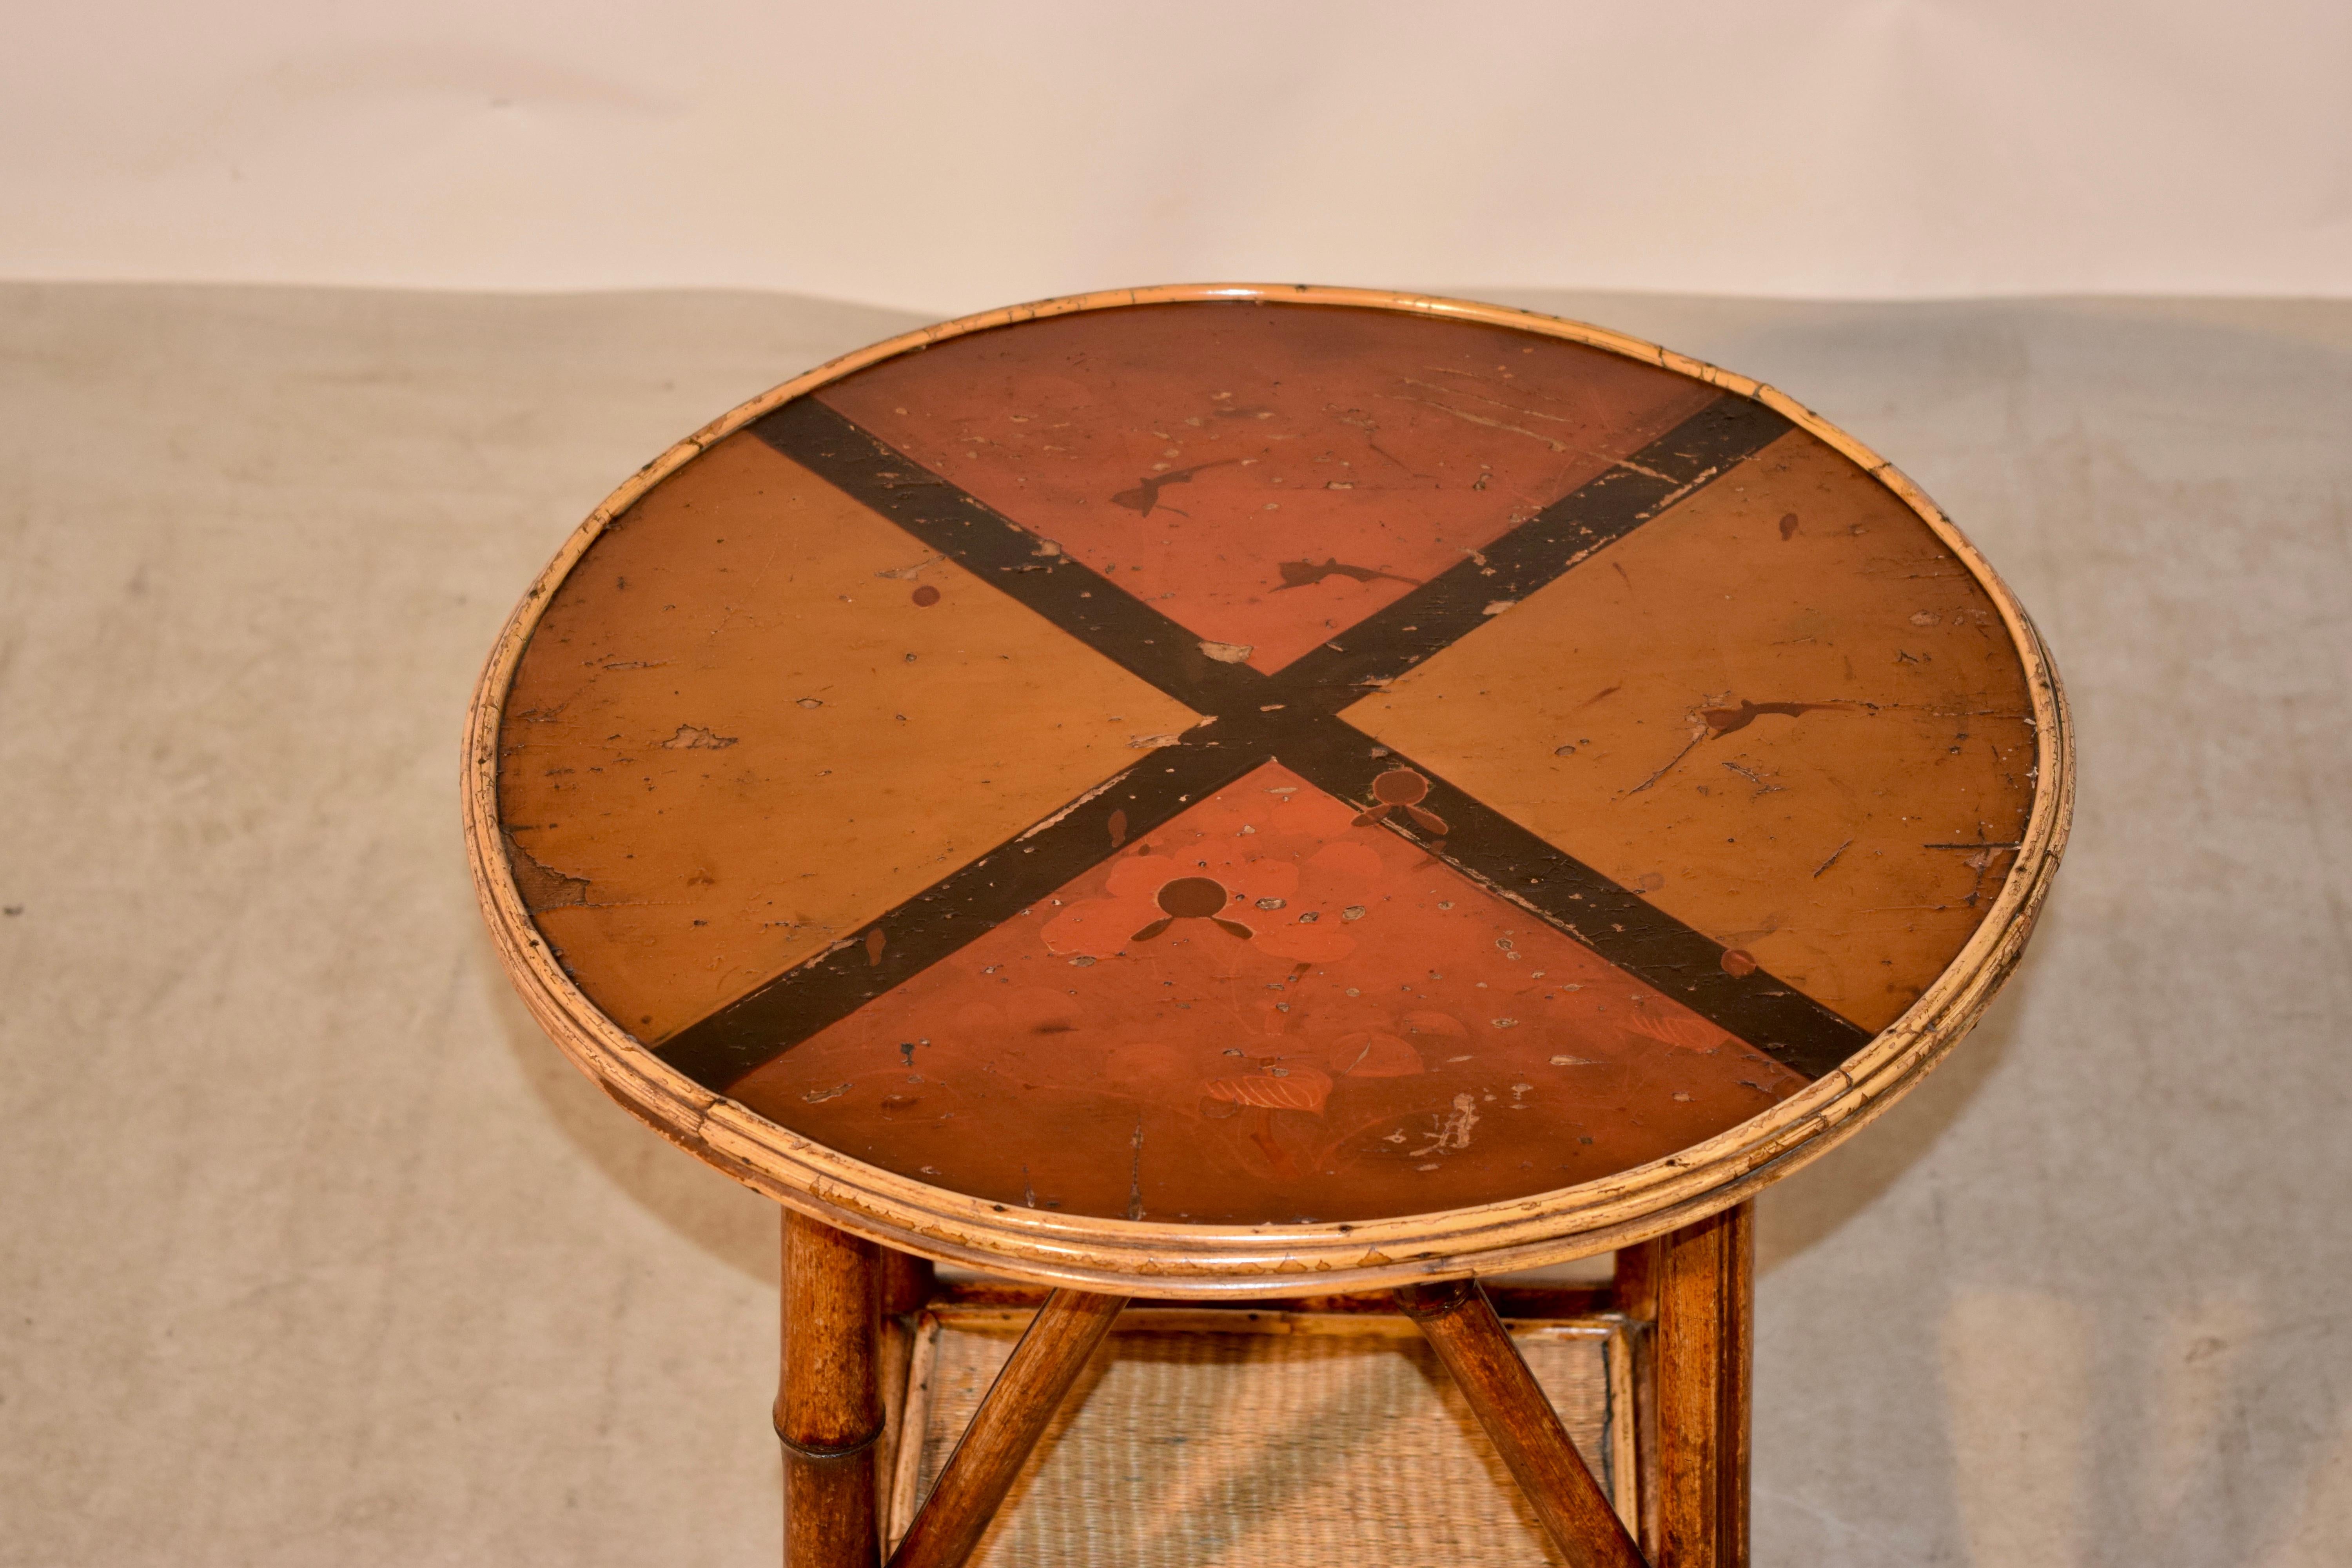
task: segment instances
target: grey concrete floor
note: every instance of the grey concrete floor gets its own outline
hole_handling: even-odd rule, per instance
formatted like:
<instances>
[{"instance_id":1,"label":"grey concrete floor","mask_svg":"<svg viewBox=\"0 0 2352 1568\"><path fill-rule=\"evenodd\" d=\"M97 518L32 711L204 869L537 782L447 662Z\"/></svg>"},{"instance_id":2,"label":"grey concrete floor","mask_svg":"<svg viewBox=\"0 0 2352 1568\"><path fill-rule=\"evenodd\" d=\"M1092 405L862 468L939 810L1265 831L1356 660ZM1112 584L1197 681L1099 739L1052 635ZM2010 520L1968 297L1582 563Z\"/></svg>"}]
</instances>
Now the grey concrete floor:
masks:
<instances>
[{"instance_id":1,"label":"grey concrete floor","mask_svg":"<svg viewBox=\"0 0 2352 1568\"><path fill-rule=\"evenodd\" d=\"M883 311L751 294L516 298L262 289L0 287L0 1564L762 1563L775 1561L773 1211L622 1118L535 1034L478 936L457 831L456 743L466 692L499 618L572 524L630 468L712 414L820 359L909 323ZM1801 305L1646 297L1517 296L1659 339L1781 384L1894 457L1988 549L2048 632L2077 706L2084 794L2073 852L2027 965L1972 1041L1894 1114L1763 1199L1756 1487L1759 1563L2288 1567L2339 1563L2352 1531L2352 305L2210 301Z\"/></svg>"}]
</instances>

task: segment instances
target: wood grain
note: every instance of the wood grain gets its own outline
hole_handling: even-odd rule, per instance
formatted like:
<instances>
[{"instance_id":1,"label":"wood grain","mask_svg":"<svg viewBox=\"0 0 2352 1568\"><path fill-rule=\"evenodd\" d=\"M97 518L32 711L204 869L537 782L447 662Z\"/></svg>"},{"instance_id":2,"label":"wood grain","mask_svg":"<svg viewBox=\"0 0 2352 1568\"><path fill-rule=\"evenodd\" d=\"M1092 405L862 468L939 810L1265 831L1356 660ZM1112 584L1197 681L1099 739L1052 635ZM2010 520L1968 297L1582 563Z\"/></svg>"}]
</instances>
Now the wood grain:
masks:
<instances>
[{"instance_id":1,"label":"wood grain","mask_svg":"<svg viewBox=\"0 0 2352 1568\"><path fill-rule=\"evenodd\" d=\"M1573 1568L1646 1568L1641 1552L1571 1441L1476 1280L1408 1287L1396 1294L1400 1305L1413 1319L1455 1381L1503 1459Z\"/></svg>"},{"instance_id":2,"label":"wood grain","mask_svg":"<svg viewBox=\"0 0 2352 1568\"><path fill-rule=\"evenodd\" d=\"M1125 1304L1120 1297L1057 1289L1041 1307L889 1562L889 1568L959 1568L969 1557L1070 1386L1109 1330Z\"/></svg>"},{"instance_id":3,"label":"wood grain","mask_svg":"<svg viewBox=\"0 0 2352 1568\"><path fill-rule=\"evenodd\" d=\"M875 1245L787 1210L784 1217L782 1384L775 1409L775 1426L784 1450L784 1568L871 1568L879 1559L877 1477L877 1447L885 1427L877 1363L878 1249Z\"/></svg>"},{"instance_id":4,"label":"wood grain","mask_svg":"<svg viewBox=\"0 0 2352 1568\"><path fill-rule=\"evenodd\" d=\"M1659 1534L1657 1568L1746 1568L1748 1559L1753 1294L1753 1205L1743 1204L1664 1237L1657 1331Z\"/></svg>"},{"instance_id":5,"label":"wood grain","mask_svg":"<svg viewBox=\"0 0 2352 1568\"><path fill-rule=\"evenodd\" d=\"M1654 1554L1657 1550L1658 1510L1656 1424L1655 1331L1663 1243L1654 1239L1616 1251L1610 1296L1615 1310L1631 1319L1626 1342L1626 1372L1631 1386L1625 1418L1617 1427L1622 1438L1632 1449L1627 1478L1634 1498L1630 1515L1636 1522L1636 1533L1645 1552Z\"/></svg>"},{"instance_id":6,"label":"wood grain","mask_svg":"<svg viewBox=\"0 0 2352 1568\"><path fill-rule=\"evenodd\" d=\"M1662 1262L1658 1242L1653 1241L1617 1250L1613 1257L1612 1298L1616 1310L1637 1321L1649 1321L1657 1317L1658 1276Z\"/></svg>"},{"instance_id":7,"label":"wood grain","mask_svg":"<svg viewBox=\"0 0 2352 1568\"><path fill-rule=\"evenodd\" d=\"M881 1327L879 1376L886 1426L875 1465L877 1501L883 1520L890 1519L898 1449L904 1440L903 1419L914 1343L912 1316L924 1309L937 1289L934 1266L929 1260L886 1247L880 1255L879 1302Z\"/></svg>"},{"instance_id":8,"label":"wood grain","mask_svg":"<svg viewBox=\"0 0 2352 1568\"><path fill-rule=\"evenodd\" d=\"M936 1267L929 1259L895 1249L885 1248L881 1257L881 1311L887 1315L907 1315L921 1310L937 1291Z\"/></svg>"}]
</instances>

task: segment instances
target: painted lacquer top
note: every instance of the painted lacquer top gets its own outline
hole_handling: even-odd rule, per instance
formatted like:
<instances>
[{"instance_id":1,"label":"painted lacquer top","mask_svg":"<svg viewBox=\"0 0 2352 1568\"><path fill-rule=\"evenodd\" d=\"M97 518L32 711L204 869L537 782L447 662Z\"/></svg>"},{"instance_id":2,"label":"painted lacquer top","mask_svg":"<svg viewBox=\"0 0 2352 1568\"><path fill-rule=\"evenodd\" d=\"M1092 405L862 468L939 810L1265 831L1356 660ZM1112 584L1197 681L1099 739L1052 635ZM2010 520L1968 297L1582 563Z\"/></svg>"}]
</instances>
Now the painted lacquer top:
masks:
<instances>
[{"instance_id":1,"label":"painted lacquer top","mask_svg":"<svg viewBox=\"0 0 2352 1568\"><path fill-rule=\"evenodd\" d=\"M1305 296L1079 308L945 336L820 384L714 439L612 517L552 583L496 710L495 816L508 870L546 952L606 1021L688 1079L798 1140L996 1212L1228 1226L1366 1222L1555 1194L1707 1144L1834 1075L1952 970L2011 881L2036 806L2042 695L2031 634L1956 534L1798 411L1660 354L1643 362L1532 319L1364 307Z\"/></svg>"}]
</instances>

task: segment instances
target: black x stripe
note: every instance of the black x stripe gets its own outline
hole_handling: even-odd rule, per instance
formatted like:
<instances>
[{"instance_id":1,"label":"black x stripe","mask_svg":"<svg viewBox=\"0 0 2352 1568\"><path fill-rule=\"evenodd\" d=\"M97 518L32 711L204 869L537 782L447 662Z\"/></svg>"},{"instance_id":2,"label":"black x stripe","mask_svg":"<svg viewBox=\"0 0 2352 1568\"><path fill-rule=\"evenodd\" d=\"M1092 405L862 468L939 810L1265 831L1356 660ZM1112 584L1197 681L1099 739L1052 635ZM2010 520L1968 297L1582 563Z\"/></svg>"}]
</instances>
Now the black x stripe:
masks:
<instances>
[{"instance_id":1,"label":"black x stripe","mask_svg":"<svg viewBox=\"0 0 2352 1568\"><path fill-rule=\"evenodd\" d=\"M1338 719L1337 711L1484 624L1493 603L1524 597L1728 469L1790 427L1780 416L1747 398L1727 395L1507 534L1273 676L1208 658L1196 636L811 397L795 400L751 426L761 439L1199 713L1215 716L1058 814L878 917L886 940L878 953L853 944L820 955L671 1037L657 1054L709 1088L720 1089L950 954L1101 861L1113 850L1112 815L1137 838L1272 758L1340 799L1363 800L1376 773L1404 765L1430 779L1429 805L1452 830L1431 852L1498 894L1538 913L1601 955L1810 1079L1830 1070L1868 1041L1868 1033L1765 973L1727 973L1721 946L1453 785L1421 762L1398 755Z\"/></svg>"}]
</instances>

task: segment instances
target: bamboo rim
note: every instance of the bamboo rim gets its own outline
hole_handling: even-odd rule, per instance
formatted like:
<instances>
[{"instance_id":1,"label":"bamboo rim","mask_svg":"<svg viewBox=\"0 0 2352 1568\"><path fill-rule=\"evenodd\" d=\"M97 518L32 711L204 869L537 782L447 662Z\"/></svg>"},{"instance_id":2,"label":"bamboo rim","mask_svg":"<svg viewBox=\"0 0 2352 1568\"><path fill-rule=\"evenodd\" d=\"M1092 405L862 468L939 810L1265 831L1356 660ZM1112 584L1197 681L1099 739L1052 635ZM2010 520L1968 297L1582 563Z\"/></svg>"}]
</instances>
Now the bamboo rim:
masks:
<instances>
[{"instance_id":1,"label":"bamboo rim","mask_svg":"<svg viewBox=\"0 0 2352 1568\"><path fill-rule=\"evenodd\" d=\"M913 331L830 361L727 412L642 467L588 515L509 614L468 704L461 782L466 844L475 888L503 966L534 1017L566 1055L624 1107L709 1163L787 1206L888 1247L1033 1281L1160 1298L1242 1299L1297 1294L1307 1275L1318 1291L1371 1291L1426 1279L1542 1267L1629 1246L1713 1215L1821 1156L1882 1113L1966 1035L2016 965L2061 859L2074 802L2074 746L2068 705L2049 652L2024 610L1987 561L1919 488L1880 455L1775 388L1652 343L1597 326L1517 309L1388 290L1316 286L1217 283L1107 290L1003 308ZM2026 672L2036 737L2035 795L2016 856L1987 915L1957 956L1911 1006L1840 1068L1752 1119L1674 1154L1601 1179L1521 1198L1403 1216L1338 1224L1225 1226L1120 1220L1015 1208L954 1193L862 1163L792 1132L688 1079L609 1020L563 973L525 909L501 842L497 806L498 741L506 691L552 593L612 519L707 448L784 404L873 363L971 332L1088 310L1213 300L1383 310L1500 326L1569 340L1664 369L1760 403L1843 454L1898 496L1964 563L1999 608Z\"/></svg>"}]
</instances>

